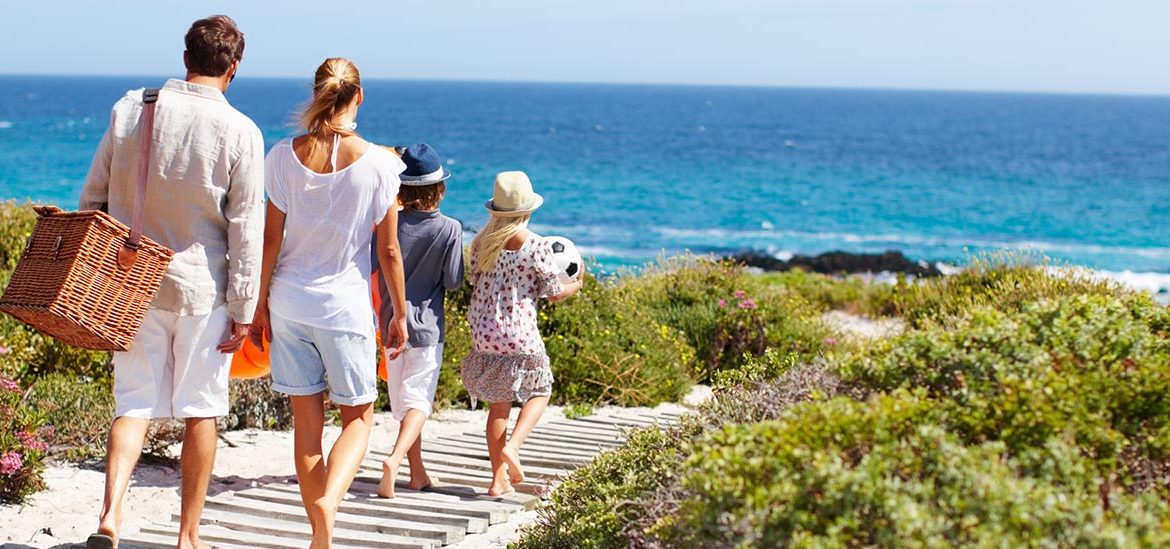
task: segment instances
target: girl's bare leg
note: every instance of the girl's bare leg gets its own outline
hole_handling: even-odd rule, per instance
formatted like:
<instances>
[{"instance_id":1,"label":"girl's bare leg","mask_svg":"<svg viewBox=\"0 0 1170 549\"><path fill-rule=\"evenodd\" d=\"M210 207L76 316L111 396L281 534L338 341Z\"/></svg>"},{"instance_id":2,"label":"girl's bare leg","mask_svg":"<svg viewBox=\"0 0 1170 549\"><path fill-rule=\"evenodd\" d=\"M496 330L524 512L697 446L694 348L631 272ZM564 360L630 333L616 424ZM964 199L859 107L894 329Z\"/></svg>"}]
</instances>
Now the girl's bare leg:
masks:
<instances>
[{"instance_id":1,"label":"girl's bare leg","mask_svg":"<svg viewBox=\"0 0 1170 549\"><path fill-rule=\"evenodd\" d=\"M506 475L506 465L502 457L501 452L506 443L506 433L511 407L511 401L490 403L486 432L487 444L492 465L493 481L488 491L488 495L494 496L509 492L513 489Z\"/></svg>"},{"instance_id":2,"label":"girl's bare leg","mask_svg":"<svg viewBox=\"0 0 1170 549\"><path fill-rule=\"evenodd\" d=\"M539 420L546 408L549 401L549 396L533 397L524 403L510 438L500 451L501 458L508 468L510 481L514 483L523 482L524 476L519 457L519 449Z\"/></svg>"}]
</instances>

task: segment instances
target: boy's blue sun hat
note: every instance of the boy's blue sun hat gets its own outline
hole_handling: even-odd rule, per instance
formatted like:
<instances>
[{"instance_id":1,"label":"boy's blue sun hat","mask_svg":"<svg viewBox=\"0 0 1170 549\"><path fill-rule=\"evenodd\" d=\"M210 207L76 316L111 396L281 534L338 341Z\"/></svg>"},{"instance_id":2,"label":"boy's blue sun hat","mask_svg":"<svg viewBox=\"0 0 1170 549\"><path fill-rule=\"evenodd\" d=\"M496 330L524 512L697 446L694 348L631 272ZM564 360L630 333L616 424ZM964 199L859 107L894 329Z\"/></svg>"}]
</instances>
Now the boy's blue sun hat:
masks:
<instances>
[{"instance_id":1,"label":"boy's blue sun hat","mask_svg":"<svg viewBox=\"0 0 1170 549\"><path fill-rule=\"evenodd\" d=\"M443 165L438 153L427 144L421 143L408 146L400 150L401 159L407 168L399 175L401 184L409 186L424 186L439 183L451 177L451 173Z\"/></svg>"}]
</instances>

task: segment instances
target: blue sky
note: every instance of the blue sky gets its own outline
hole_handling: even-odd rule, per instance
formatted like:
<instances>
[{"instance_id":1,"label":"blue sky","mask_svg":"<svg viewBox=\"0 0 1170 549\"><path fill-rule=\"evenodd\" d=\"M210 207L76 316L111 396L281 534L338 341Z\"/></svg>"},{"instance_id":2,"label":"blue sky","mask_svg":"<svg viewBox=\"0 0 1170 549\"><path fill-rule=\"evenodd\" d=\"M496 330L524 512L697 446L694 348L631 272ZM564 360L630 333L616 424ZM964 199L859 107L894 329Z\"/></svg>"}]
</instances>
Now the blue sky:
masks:
<instances>
[{"instance_id":1,"label":"blue sky","mask_svg":"<svg viewBox=\"0 0 1170 549\"><path fill-rule=\"evenodd\" d=\"M352 58L369 78L632 82L1170 94L1170 0L593 0L588 2L561 0L286 1L280 2L102 2L51 0L8 3L0 20L0 73L169 75L181 72L182 35L192 20L217 12L235 17L249 40L240 76L308 76L322 59L335 54Z\"/></svg>"}]
</instances>

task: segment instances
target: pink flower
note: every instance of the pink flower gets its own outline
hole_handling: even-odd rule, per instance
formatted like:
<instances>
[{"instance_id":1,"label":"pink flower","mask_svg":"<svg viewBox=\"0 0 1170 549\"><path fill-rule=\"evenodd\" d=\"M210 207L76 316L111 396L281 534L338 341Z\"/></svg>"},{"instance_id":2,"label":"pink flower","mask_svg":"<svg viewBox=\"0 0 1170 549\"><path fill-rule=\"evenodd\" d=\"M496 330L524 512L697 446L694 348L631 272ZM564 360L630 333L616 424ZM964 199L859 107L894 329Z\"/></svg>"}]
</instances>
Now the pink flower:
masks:
<instances>
[{"instance_id":1,"label":"pink flower","mask_svg":"<svg viewBox=\"0 0 1170 549\"><path fill-rule=\"evenodd\" d=\"M17 452L9 452L0 457L0 475L12 476L19 471L23 466L23 459L21 454Z\"/></svg>"},{"instance_id":2,"label":"pink flower","mask_svg":"<svg viewBox=\"0 0 1170 549\"><path fill-rule=\"evenodd\" d=\"M10 354L11 350L10 348L6 346L0 345L0 356L2 356Z\"/></svg>"},{"instance_id":3,"label":"pink flower","mask_svg":"<svg viewBox=\"0 0 1170 549\"><path fill-rule=\"evenodd\" d=\"M741 299L745 297L746 296L746 292L742 290L736 290L733 295L737 299Z\"/></svg>"},{"instance_id":4,"label":"pink flower","mask_svg":"<svg viewBox=\"0 0 1170 549\"><path fill-rule=\"evenodd\" d=\"M829 345L834 345L838 343L837 339L832 337L828 337L823 340L824 344Z\"/></svg>"},{"instance_id":5,"label":"pink flower","mask_svg":"<svg viewBox=\"0 0 1170 549\"><path fill-rule=\"evenodd\" d=\"M753 299L749 298L739 302L738 307L741 309L748 309L748 310L757 308L757 302Z\"/></svg>"},{"instance_id":6,"label":"pink flower","mask_svg":"<svg viewBox=\"0 0 1170 549\"><path fill-rule=\"evenodd\" d=\"M46 443L38 439L35 433L28 431L21 431L16 434L16 437L23 446L29 449L42 452L48 449L48 447Z\"/></svg>"},{"instance_id":7,"label":"pink flower","mask_svg":"<svg viewBox=\"0 0 1170 549\"><path fill-rule=\"evenodd\" d=\"M722 299L719 299L718 302L718 306L721 308L725 308L727 304L726 300Z\"/></svg>"},{"instance_id":8,"label":"pink flower","mask_svg":"<svg viewBox=\"0 0 1170 549\"><path fill-rule=\"evenodd\" d=\"M10 379L4 378L0 378L0 389L8 390L12 392L20 392L20 385L15 381Z\"/></svg>"}]
</instances>

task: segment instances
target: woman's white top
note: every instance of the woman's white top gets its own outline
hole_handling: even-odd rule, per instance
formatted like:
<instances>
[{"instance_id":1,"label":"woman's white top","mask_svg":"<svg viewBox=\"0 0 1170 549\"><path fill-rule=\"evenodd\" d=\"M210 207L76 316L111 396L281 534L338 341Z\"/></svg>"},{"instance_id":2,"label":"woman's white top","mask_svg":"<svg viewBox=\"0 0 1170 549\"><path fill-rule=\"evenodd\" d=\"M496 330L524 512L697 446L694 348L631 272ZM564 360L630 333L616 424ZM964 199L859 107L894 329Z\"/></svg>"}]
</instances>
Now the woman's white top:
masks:
<instances>
[{"instance_id":1,"label":"woman's white top","mask_svg":"<svg viewBox=\"0 0 1170 549\"><path fill-rule=\"evenodd\" d=\"M320 328L366 334L372 329L374 314L370 294L371 246L374 226L382 221L389 208L395 205L400 182L399 175L406 167L397 156L382 147L371 144L359 159L345 168L328 174L317 173L304 166L294 153L291 138L280 142L266 155L265 186L269 201L286 214L284 239L269 290L269 310L285 319Z\"/></svg>"}]
</instances>

